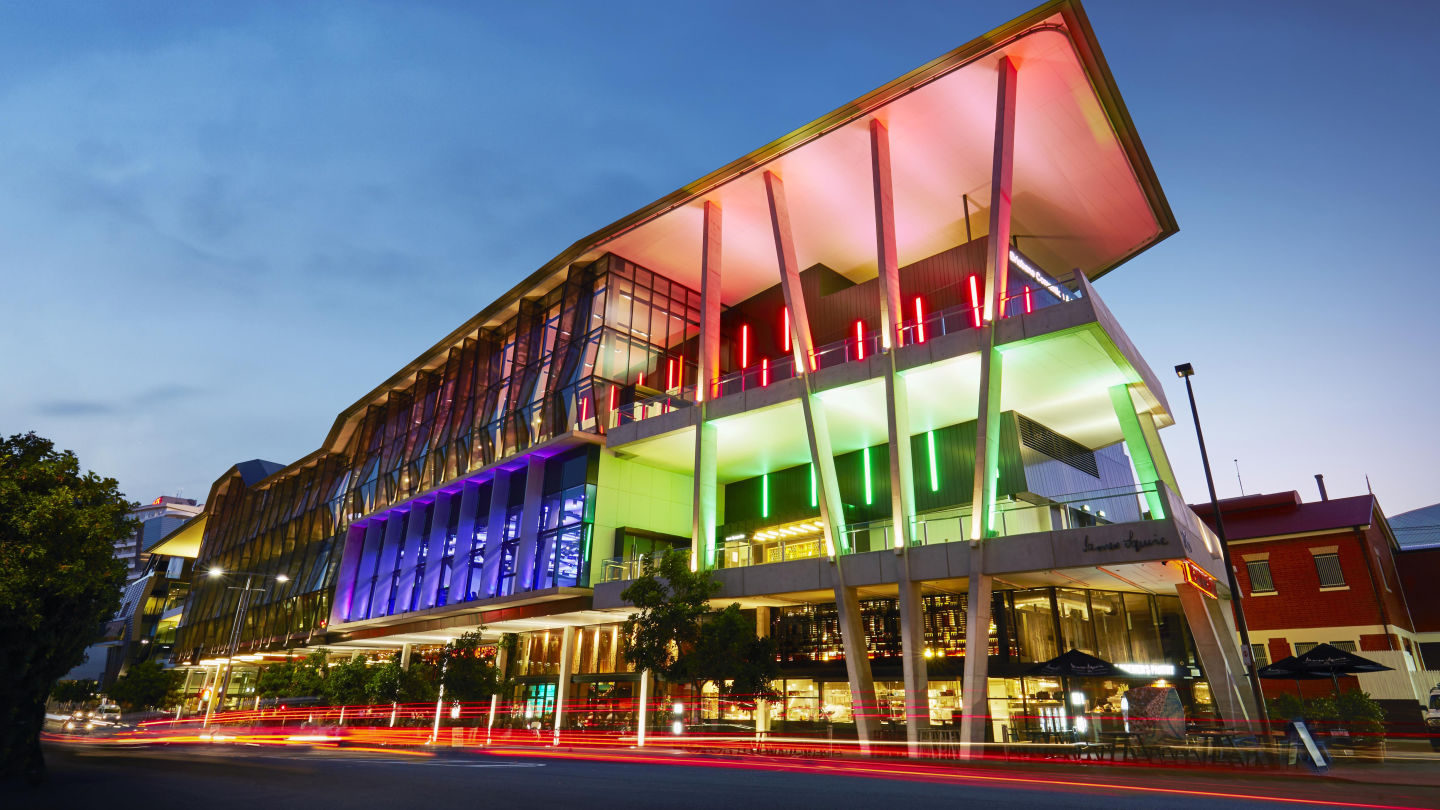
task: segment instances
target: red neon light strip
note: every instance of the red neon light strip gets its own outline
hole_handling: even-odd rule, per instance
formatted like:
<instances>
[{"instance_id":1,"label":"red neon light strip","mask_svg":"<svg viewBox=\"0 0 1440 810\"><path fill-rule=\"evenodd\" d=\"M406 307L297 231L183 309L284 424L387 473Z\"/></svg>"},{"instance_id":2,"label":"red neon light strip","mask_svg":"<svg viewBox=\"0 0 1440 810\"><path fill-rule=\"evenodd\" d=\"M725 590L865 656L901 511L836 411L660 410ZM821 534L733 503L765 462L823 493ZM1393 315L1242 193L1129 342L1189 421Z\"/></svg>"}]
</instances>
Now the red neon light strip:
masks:
<instances>
[{"instance_id":1,"label":"red neon light strip","mask_svg":"<svg viewBox=\"0 0 1440 810\"><path fill-rule=\"evenodd\" d=\"M981 325L981 319L982 315L980 307L980 302L977 281L977 276L973 275L969 277L970 295L970 300L972 307L972 313L974 326L978 329Z\"/></svg>"},{"instance_id":2,"label":"red neon light strip","mask_svg":"<svg viewBox=\"0 0 1440 810\"><path fill-rule=\"evenodd\" d=\"M857 320L855 324L855 331L857 355L857 360L862 360L865 358L864 337L864 326L863 321Z\"/></svg>"},{"instance_id":3,"label":"red neon light strip","mask_svg":"<svg viewBox=\"0 0 1440 810\"><path fill-rule=\"evenodd\" d=\"M616 409L617 403L618 386L612 384L609 389L607 404L607 411L612 412Z\"/></svg>"},{"instance_id":4,"label":"red neon light strip","mask_svg":"<svg viewBox=\"0 0 1440 810\"><path fill-rule=\"evenodd\" d=\"M782 308L783 315L782 338L783 350L787 352L791 351L791 337L790 314L787 306Z\"/></svg>"},{"instance_id":5,"label":"red neon light strip","mask_svg":"<svg viewBox=\"0 0 1440 810\"><path fill-rule=\"evenodd\" d=\"M588 395L581 398L581 412L580 421L582 424L589 419L589 407L590 399Z\"/></svg>"},{"instance_id":6,"label":"red neon light strip","mask_svg":"<svg viewBox=\"0 0 1440 810\"><path fill-rule=\"evenodd\" d=\"M748 324L742 324L741 331L741 352L740 365L742 369L748 367L749 361L749 329Z\"/></svg>"},{"instance_id":7,"label":"red neon light strip","mask_svg":"<svg viewBox=\"0 0 1440 810\"><path fill-rule=\"evenodd\" d=\"M761 363L761 387L768 387L769 381L769 369L768 358L762 358Z\"/></svg>"},{"instance_id":8,"label":"red neon light strip","mask_svg":"<svg viewBox=\"0 0 1440 810\"><path fill-rule=\"evenodd\" d=\"M1031 289L1028 285L1024 287L1024 310L1027 315L1033 312L1032 304Z\"/></svg>"},{"instance_id":9,"label":"red neon light strip","mask_svg":"<svg viewBox=\"0 0 1440 810\"><path fill-rule=\"evenodd\" d=\"M667 359L667 383L666 390L672 390L676 384L674 379L675 373L675 362L673 358Z\"/></svg>"},{"instance_id":10,"label":"red neon light strip","mask_svg":"<svg viewBox=\"0 0 1440 810\"><path fill-rule=\"evenodd\" d=\"M926 341L923 304L921 297L917 296L915 300L916 338L918 343L922 343Z\"/></svg>"}]
</instances>

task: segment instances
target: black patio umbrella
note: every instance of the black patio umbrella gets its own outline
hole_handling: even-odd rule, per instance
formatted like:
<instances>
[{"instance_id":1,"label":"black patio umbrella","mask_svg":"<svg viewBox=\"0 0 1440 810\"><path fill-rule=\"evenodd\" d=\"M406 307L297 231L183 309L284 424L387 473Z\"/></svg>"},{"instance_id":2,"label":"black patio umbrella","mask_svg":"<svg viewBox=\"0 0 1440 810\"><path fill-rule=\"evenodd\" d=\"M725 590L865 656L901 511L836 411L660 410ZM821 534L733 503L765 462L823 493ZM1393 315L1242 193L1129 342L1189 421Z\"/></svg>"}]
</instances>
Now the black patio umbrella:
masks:
<instances>
[{"instance_id":1,"label":"black patio umbrella","mask_svg":"<svg viewBox=\"0 0 1440 810\"><path fill-rule=\"evenodd\" d=\"M1120 675L1121 671L1112 664L1074 648L1056 657L1031 667L1025 674L1037 676L1084 677L1108 677Z\"/></svg>"},{"instance_id":2,"label":"black patio umbrella","mask_svg":"<svg viewBox=\"0 0 1440 810\"><path fill-rule=\"evenodd\" d=\"M1302 654L1285 658L1259 669L1257 673L1259 677L1269 679L1315 680L1330 678L1337 696L1339 695L1338 676L1389 671L1393 668L1327 644L1319 644Z\"/></svg>"},{"instance_id":3,"label":"black patio umbrella","mask_svg":"<svg viewBox=\"0 0 1440 810\"><path fill-rule=\"evenodd\" d=\"M1038 664L1025 671L1024 676L1039 676L1060 677L1064 693L1062 701L1067 717L1070 711L1069 688L1069 677L1109 677L1119 675L1123 673L1112 664L1097 657L1072 648L1059 656Z\"/></svg>"}]
</instances>

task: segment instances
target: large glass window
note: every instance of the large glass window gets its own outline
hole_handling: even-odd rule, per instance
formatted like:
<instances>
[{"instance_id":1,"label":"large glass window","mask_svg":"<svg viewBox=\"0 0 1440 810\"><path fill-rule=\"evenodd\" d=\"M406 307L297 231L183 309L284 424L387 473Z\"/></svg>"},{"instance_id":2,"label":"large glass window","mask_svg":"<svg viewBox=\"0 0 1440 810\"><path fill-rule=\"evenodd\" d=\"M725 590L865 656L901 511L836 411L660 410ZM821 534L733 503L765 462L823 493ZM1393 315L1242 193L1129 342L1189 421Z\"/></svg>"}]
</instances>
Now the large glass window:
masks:
<instances>
[{"instance_id":1,"label":"large glass window","mask_svg":"<svg viewBox=\"0 0 1440 810\"><path fill-rule=\"evenodd\" d=\"M1054 617L1052 610L1049 588L1014 592L1014 613L1015 633L1018 641L1021 660L1036 662L1048 660L1059 654L1056 643Z\"/></svg>"},{"instance_id":2,"label":"large glass window","mask_svg":"<svg viewBox=\"0 0 1440 810\"><path fill-rule=\"evenodd\" d=\"M1126 614L1122 595L1114 592L1092 591L1090 595L1094 629L1099 657L1109 662L1128 662L1134 660L1130 651Z\"/></svg>"},{"instance_id":3,"label":"large glass window","mask_svg":"<svg viewBox=\"0 0 1440 810\"><path fill-rule=\"evenodd\" d=\"M1093 625L1090 619L1090 609L1087 591L1082 590L1059 588L1055 590L1064 651L1074 648L1093 655L1098 654Z\"/></svg>"}]
</instances>

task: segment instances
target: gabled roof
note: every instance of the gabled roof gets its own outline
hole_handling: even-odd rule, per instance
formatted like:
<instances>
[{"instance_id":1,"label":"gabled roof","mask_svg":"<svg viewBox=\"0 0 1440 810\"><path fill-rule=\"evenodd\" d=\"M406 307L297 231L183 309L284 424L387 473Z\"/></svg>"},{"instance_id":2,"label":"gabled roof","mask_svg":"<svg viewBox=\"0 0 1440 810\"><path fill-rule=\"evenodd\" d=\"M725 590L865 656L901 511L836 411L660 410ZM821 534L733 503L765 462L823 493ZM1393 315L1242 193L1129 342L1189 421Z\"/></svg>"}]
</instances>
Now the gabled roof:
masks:
<instances>
[{"instance_id":1,"label":"gabled roof","mask_svg":"<svg viewBox=\"0 0 1440 810\"><path fill-rule=\"evenodd\" d=\"M1303 503L1297 491L1279 493L1254 495L1221 500L1219 504L1223 514L1227 539L1235 541L1371 526L1376 507L1373 494ZM1214 511L1209 503L1191 505L1191 509L1210 526L1214 528Z\"/></svg>"}]
</instances>

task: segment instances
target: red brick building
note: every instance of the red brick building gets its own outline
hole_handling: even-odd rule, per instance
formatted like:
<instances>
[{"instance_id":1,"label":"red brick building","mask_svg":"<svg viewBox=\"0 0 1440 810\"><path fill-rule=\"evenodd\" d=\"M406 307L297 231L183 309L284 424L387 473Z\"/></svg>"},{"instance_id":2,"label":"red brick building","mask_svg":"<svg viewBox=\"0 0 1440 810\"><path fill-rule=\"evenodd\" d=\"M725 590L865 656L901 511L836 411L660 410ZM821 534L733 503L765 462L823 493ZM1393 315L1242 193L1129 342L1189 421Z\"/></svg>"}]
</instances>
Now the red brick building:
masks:
<instances>
[{"instance_id":1,"label":"red brick building","mask_svg":"<svg viewBox=\"0 0 1440 810\"><path fill-rule=\"evenodd\" d=\"M1379 700L1423 702L1440 674L1426 671L1415 623L1395 559L1400 548L1373 494L1304 503L1297 491L1223 499L1220 504L1256 662L1261 665L1304 651L1321 642L1351 650L1392 667L1394 671L1341 679L1342 689L1358 686ZM1306 696L1331 693L1330 682L1270 681L1262 682L1268 696L1301 690ZM1213 510L1208 503L1191 507L1201 518L1214 527Z\"/></svg>"}]
</instances>

